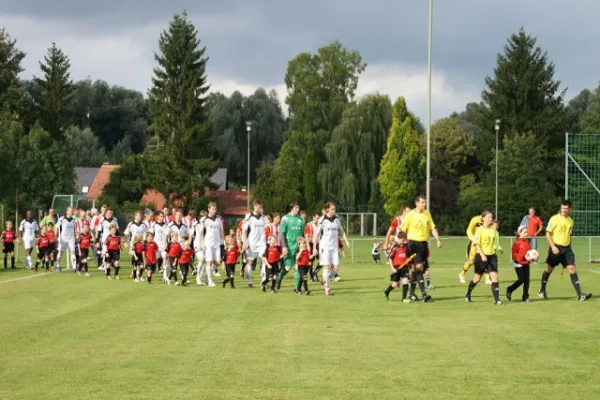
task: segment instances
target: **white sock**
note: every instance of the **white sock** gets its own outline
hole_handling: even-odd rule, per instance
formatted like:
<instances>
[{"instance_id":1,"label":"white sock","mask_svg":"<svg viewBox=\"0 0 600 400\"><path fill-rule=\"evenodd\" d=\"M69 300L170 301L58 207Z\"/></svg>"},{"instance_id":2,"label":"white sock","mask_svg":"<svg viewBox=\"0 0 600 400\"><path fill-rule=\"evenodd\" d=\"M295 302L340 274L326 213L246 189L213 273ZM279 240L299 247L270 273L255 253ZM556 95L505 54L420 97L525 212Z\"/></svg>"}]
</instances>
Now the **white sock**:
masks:
<instances>
[{"instance_id":1,"label":"white sock","mask_svg":"<svg viewBox=\"0 0 600 400\"><path fill-rule=\"evenodd\" d=\"M32 267L32 263L31 256L27 256L26 259L28 264L30 268Z\"/></svg>"},{"instance_id":2,"label":"white sock","mask_svg":"<svg viewBox=\"0 0 600 400\"><path fill-rule=\"evenodd\" d=\"M206 266L205 269L207 277L207 283L209 286L214 285L212 278L213 265L208 265L210 266Z\"/></svg>"},{"instance_id":3,"label":"white sock","mask_svg":"<svg viewBox=\"0 0 600 400\"><path fill-rule=\"evenodd\" d=\"M199 261L197 265L197 269L196 280L197 284L201 284L202 280L203 268L204 270L202 263Z\"/></svg>"},{"instance_id":4,"label":"white sock","mask_svg":"<svg viewBox=\"0 0 600 400\"><path fill-rule=\"evenodd\" d=\"M168 281L170 271L170 267L167 262L166 264L165 262L163 270L163 279L165 282Z\"/></svg>"},{"instance_id":5,"label":"white sock","mask_svg":"<svg viewBox=\"0 0 600 400\"><path fill-rule=\"evenodd\" d=\"M331 270L329 269L325 269L324 274L323 272L324 286L325 290L328 290L329 288L329 284L330 274Z\"/></svg>"},{"instance_id":6,"label":"white sock","mask_svg":"<svg viewBox=\"0 0 600 400\"><path fill-rule=\"evenodd\" d=\"M76 268L77 263L75 254L72 251L71 256L71 266L72 268Z\"/></svg>"},{"instance_id":7,"label":"white sock","mask_svg":"<svg viewBox=\"0 0 600 400\"><path fill-rule=\"evenodd\" d=\"M249 284L252 284L252 264L246 264L246 270L245 272L247 280Z\"/></svg>"},{"instance_id":8,"label":"white sock","mask_svg":"<svg viewBox=\"0 0 600 400\"><path fill-rule=\"evenodd\" d=\"M60 250L57 254L56 259L56 264L59 268L60 267L61 257L62 257L62 253Z\"/></svg>"}]
</instances>

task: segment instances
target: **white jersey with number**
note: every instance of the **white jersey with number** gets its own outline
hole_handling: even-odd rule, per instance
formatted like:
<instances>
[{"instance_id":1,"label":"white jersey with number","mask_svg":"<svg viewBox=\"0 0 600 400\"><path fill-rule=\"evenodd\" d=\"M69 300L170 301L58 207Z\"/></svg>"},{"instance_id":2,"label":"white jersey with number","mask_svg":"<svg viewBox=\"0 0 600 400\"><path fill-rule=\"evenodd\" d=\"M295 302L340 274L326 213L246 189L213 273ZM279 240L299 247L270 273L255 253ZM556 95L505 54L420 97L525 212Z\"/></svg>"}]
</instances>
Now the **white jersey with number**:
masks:
<instances>
[{"instance_id":1,"label":"white jersey with number","mask_svg":"<svg viewBox=\"0 0 600 400\"><path fill-rule=\"evenodd\" d=\"M117 218L113 217L110 220L105 218L104 217L100 224L99 230L101 237L101 243L105 243L108 236L110 236L110 228L113 224L115 226L117 231L116 232L118 236L119 232L119 229L118 222Z\"/></svg>"},{"instance_id":2,"label":"white jersey with number","mask_svg":"<svg viewBox=\"0 0 600 400\"><path fill-rule=\"evenodd\" d=\"M218 248L221 244L221 240L224 236L223 227L223 223L219 215L212 218L208 217L203 218L201 222L203 226L204 238L204 248Z\"/></svg>"},{"instance_id":3,"label":"white jersey with number","mask_svg":"<svg viewBox=\"0 0 600 400\"><path fill-rule=\"evenodd\" d=\"M33 239L39 231L39 226L36 220L33 219L31 220L24 219L20 224L19 229L23 238L28 239Z\"/></svg>"},{"instance_id":4,"label":"white jersey with number","mask_svg":"<svg viewBox=\"0 0 600 400\"><path fill-rule=\"evenodd\" d=\"M339 231L341 230L341 226L340 219L336 216L329 218L325 216L321 216L317 225L317 230L316 234L319 239L319 248L322 250L333 250L338 248Z\"/></svg>"},{"instance_id":5,"label":"white jersey with number","mask_svg":"<svg viewBox=\"0 0 600 400\"><path fill-rule=\"evenodd\" d=\"M154 235L154 240L158 245L159 250L162 251L166 250L169 232L170 232L168 224L164 223L159 223L157 222L153 224L151 231L152 231Z\"/></svg>"},{"instance_id":6,"label":"white jersey with number","mask_svg":"<svg viewBox=\"0 0 600 400\"><path fill-rule=\"evenodd\" d=\"M134 222L130 222L125 229L124 233L127 237L130 247L134 246L133 245L133 241L136 235L141 235L143 240L145 240L145 234L148 230L147 226L142 222L138 223Z\"/></svg>"},{"instance_id":7,"label":"white jersey with number","mask_svg":"<svg viewBox=\"0 0 600 400\"><path fill-rule=\"evenodd\" d=\"M266 248L266 239L265 235L266 219L261 215L256 215L252 213L246 216L242 229L247 232L247 241L249 249L262 249Z\"/></svg>"},{"instance_id":8,"label":"white jersey with number","mask_svg":"<svg viewBox=\"0 0 600 400\"><path fill-rule=\"evenodd\" d=\"M77 221L73 217L69 218L65 217L61 217L58 221L57 226L60 242L75 242L77 227Z\"/></svg>"}]
</instances>

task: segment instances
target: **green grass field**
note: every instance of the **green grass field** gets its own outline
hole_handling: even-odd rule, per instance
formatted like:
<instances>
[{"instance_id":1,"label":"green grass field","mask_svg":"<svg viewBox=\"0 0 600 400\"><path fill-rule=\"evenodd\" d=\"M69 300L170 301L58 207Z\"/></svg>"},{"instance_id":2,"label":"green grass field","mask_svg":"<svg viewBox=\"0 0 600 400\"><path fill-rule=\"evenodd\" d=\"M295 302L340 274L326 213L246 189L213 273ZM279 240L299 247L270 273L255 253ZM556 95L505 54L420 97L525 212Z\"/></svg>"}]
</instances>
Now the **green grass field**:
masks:
<instances>
[{"instance_id":1,"label":"green grass field","mask_svg":"<svg viewBox=\"0 0 600 400\"><path fill-rule=\"evenodd\" d=\"M312 284L313 297L294 295L289 274L280 294L273 295L246 288L244 280L237 278L237 289L138 284L126 278L129 268L124 268L122 281L108 281L94 268L90 279L70 273L39 274L37 278L16 280L35 273L22 270L0 270L0 399L296 399L591 399L600 393L600 302L596 297L587 302L577 302L568 276L553 275L548 286L549 300L543 302L536 297L530 305L515 300L504 307L493 307L490 287L482 284L474 291L474 304L464 303L465 286L457 281L458 268L463 263L465 240L449 239L441 250L432 250L433 302L401 304L399 292L393 292L388 303L381 293L388 283L388 266L374 266L370 259L371 242L355 242L355 265L344 264L340 273L344 281L331 285L336 296L325 298L319 284ZM583 290L600 295L600 265L579 263L579 273ZM500 264L501 294L516 275L509 261L508 241ZM537 293L542 264L532 267L532 295ZM587 242L575 242L575 251L587 254Z\"/></svg>"}]
</instances>

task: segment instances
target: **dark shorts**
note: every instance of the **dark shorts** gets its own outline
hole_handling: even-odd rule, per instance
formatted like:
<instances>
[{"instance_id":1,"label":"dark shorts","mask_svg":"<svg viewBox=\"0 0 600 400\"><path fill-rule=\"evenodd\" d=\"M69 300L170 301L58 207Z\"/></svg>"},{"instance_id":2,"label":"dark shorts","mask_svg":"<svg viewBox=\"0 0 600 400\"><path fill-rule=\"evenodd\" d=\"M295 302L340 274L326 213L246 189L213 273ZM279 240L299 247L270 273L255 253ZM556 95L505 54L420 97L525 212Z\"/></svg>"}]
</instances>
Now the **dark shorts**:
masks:
<instances>
[{"instance_id":1,"label":"dark shorts","mask_svg":"<svg viewBox=\"0 0 600 400\"><path fill-rule=\"evenodd\" d=\"M425 271L429 269L429 262L428 260L424 262L423 265L423 270Z\"/></svg>"},{"instance_id":2,"label":"dark shorts","mask_svg":"<svg viewBox=\"0 0 600 400\"><path fill-rule=\"evenodd\" d=\"M306 265L307 266L303 266L299 265L298 267L298 271L301 280L306 280L306 276L308 275L310 266Z\"/></svg>"},{"instance_id":3,"label":"dark shorts","mask_svg":"<svg viewBox=\"0 0 600 400\"><path fill-rule=\"evenodd\" d=\"M14 242L6 242L4 243L3 252L5 254L10 253L14 253L15 247L15 246Z\"/></svg>"},{"instance_id":4,"label":"dark shorts","mask_svg":"<svg viewBox=\"0 0 600 400\"><path fill-rule=\"evenodd\" d=\"M546 262L550 267L554 268L560 264L564 267L571 265L576 265L575 255L571 247L572 246L561 246L555 245L559 250L559 255L554 255L550 247L548 251L548 256Z\"/></svg>"},{"instance_id":5,"label":"dark shorts","mask_svg":"<svg viewBox=\"0 0 600 400\"><path fill-rule=\"evenodd\" d=\"M148 271L155 272L156 270L156 264L146 264L145 268L147 272Z\"/></svg>"},{"instance_id":6,"label":"dark shorts","mask_svg":"<svg viewBox=\"0 0 600 400\"><path fill-rule=\"evenodd\" d=\"M268 263L270 264L272 268L269 268L265 266L265 271L267 276L269 277L273 276L278 275L281 270L281 261L278 261L273 263Z\"/></svg>"},{"instance_id":7,"label":"dark shorts","mask_svg":"<svg viewBox=\"0 0 600 400\"><path fill-rule=\"evenodd\" d=\"M81 248L81 250L80 255L81 259L87 259L89 256L89 248Z\"/></svg>"},{"instance_id":8,"label":"dark shorts","mask_svg":"<svg viewBox=\"0 0 600 400\"><path fill-rule=\"evenodd\" d=\"M235 274L236 264L226 264L226 273L228 277L235 277Z\"/></svg>"},{"instance_id":9,"label":"dark shorts","mask_svg":"<svg viewBox=\"0 0 600 400\"><path fill-rule=\"evenodd\" d=\"M380 261L381 257L380 259L380 255L379 253L377 254L372 254L372 257L374 261Z\"/></svg>"},{"instance_id":10,"label":"dark shorts","mask_svg":"<svg viewBox=\"0 0 600 400\"><path fill-rule=\"evenodd\" d=\"M43 247L45 248L39 248L38 255L38 259L41 260L47 257L49 257L50 252L48 247Z\"/></svg>"},{"instance_id":11,"label":"dark shorts","mask_svg":"<svg viewBox=\"0 0 600 400\"><path fill-rule=\"evenodd\" d=\"M481 275L485 273L498 272L498 259L496 254L487 256L487 262L483 262L479 253L475 257L475 274Z\"/></svg>"},{"instance_id":12,"label":"dark shorts","mask_svg":"<svg viewBox=\"0 0 600 400\"><path fill-rule=\"evenodd\" d=\"M141 253L136 253L137 259L136 261L136 258L132 256L131 261L132 266L143 266L143 254Z\"/></svg>"},{"instance_id":13,"label":"dark shorts","mask_svg":"<svg viewBox=\"0 0 600 400\"><path fill-rule=\"evenodd\" d=\"M120 251L109 250L107 251L106 262L108 263L119 262L120 260Z\"/></svg>"},{"instance_id":14,"label":"dark shorts","mask_svg":"<svg viewBox=\"0 0 600 400\"><path fill-rule=\"evenodd\" d=\"M409 254L410 256L415 255L413 262L414 265L423 264L427 261L428 241L422 242L413 241L409 240L408 244Z\"/></svg>"},{"instance_id":15,"label":"dark shorts","mask_svg":"<svg viewBox=\"0 0 600 400\"><path fill-rule=\"evenodd\" d=\"M54 243L50 243L49 246L49 252L52 253L56 253L57 251L57 245L55 241Z\"/></svg>"},{"instance_id":16,"label":"dark shorts","mask_svg":"<svg viewBox=\"0 0 600 400\"><path fill-rule=\"evenodd\" d=\"M395 282L399 282L403 278L409 278L411 270L410 266L406 266L400 269L396 269L396 272L392 273L390 276L390 281Z\"/></svg>"}]
</instances>

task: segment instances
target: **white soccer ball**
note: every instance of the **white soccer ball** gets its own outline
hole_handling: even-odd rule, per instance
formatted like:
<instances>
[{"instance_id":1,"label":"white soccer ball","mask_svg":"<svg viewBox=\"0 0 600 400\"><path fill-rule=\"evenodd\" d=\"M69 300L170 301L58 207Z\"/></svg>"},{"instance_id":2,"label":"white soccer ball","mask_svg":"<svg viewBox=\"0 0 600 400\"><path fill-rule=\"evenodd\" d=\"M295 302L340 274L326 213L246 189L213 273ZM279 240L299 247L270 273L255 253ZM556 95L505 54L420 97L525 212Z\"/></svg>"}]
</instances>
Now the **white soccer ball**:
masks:
<instances>
[{"instance_id":1,"label":"white soccer ball","mask_svg":"<svg viewBox=\"0 0 600 400\"><path fill-rule=\"evenodd\" d=\"M537 250L533 249L531 250L530 250L526 253L525 257L528 261L533 262L538 261L539 257L539 254Z\"/></svg>"}]
</instances>

